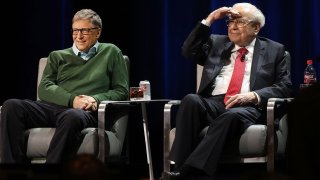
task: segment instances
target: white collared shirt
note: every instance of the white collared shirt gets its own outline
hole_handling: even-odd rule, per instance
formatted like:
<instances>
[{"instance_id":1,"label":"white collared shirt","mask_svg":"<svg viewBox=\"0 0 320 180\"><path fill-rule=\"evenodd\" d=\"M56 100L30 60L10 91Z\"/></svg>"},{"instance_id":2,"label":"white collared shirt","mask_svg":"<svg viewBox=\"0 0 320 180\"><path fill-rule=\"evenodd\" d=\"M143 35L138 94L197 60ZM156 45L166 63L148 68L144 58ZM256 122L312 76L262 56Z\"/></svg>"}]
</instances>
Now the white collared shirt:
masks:
<instances>
[{"instance_id":1,"label":"white collared shirt","mask_svg":"<svg viewBox=\"0 0 320 180\"><path fill-rule=\"evenodd\" d=\"M212 95L226 94L232 75L236 57L239 54L237 50L242 48L236 45L234 45L236 46L232 49L229 64L225 65L222 69L218 75L215 80L215 84L214 85L215 87L212 93ZM241 93L250 92L250 78L251 68L253 56L254 46L256 39L254 39L249 45L245 47L248 51L248 52L245 56L245 71L242 85L240 94Z\"/></svg>"},{"instance_id":2,"label":"white collared shirt","mask_svg":"<svg viewBox=\"0 0 320 180\"><path fill-rule=\"evenodd\" d=\"M97 41L94 46L89 49L88 53L82 52L78 50L75 44L73 44L72 49L75 54L79 56L86 61L92 57L96 52L99 44L99 42Z\"/></svg>"}]
</instances>

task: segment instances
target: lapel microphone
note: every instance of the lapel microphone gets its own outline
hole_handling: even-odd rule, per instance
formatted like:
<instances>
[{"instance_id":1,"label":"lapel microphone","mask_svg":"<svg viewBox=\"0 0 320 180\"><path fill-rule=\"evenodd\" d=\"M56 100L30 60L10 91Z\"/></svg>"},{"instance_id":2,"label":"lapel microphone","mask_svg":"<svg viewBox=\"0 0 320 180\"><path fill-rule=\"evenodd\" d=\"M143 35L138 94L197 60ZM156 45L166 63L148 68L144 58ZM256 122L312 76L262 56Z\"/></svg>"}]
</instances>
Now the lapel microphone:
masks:
<instances>
[{"instance_id":1,"label":"lapel microphone","mask_svg":"<svg viewBox=\"0 0 320 180\"><path fill-rule=\"evenodd\" d=\"M242 63L245 59L245 55L244 53L241 57L241 61Z\"/></svg>"}]
</instances>

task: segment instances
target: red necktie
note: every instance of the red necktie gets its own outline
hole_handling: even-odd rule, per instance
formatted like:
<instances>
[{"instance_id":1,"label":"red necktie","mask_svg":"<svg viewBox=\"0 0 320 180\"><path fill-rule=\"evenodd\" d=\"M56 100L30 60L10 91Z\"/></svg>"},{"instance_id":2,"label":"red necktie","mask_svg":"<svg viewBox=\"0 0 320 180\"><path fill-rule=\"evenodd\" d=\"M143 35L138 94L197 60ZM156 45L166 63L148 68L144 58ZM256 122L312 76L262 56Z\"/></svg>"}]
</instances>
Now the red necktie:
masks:
<instances>
[{"instance_id":1,"label":"red necktie","mask_svg":"<svg viewBox=\"0 0 320 180\"><path fill-rule=\"evenodd\" d=\"M234 68L230 83L229 84L227 92L224 99L225 104L226 102L230 97L231 96L240 93L241 88L244 75L245 65L244 57L247 52L247 49L245 48L240 48L238 51L239 53L235 61Z\"/></svg>"}]
</instances>

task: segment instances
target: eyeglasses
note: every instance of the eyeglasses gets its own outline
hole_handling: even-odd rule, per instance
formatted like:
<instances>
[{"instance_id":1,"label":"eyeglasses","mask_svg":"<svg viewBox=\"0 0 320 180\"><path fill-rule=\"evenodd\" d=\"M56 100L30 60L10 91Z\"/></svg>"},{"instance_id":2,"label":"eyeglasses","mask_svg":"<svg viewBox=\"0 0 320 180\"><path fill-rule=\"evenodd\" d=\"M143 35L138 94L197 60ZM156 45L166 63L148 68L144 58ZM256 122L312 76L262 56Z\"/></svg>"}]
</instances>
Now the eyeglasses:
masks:
<instances>
[{"instance_id":1,"label":"eyeglasses","mask_svg":"<svg viewBox=\"0 0 320 180\"><path fill-rule=\"evenodd\" d=\"M252 20L238 19L229 19L227 20L226 21L226 25L229 27L233 25L237 25L236 26L241 28L253 22Z\"/></svg>"},{"instance_id":2,"label":"eyeglasses","mask_svg":"<svg viewBox=\"0 0 320 180\"><path fill-rule=\"evenodd\" d=\"M82 35L88 35L92 30L97 29L98 29L98 27L94 27L92 28L84 28L76 29L78 28L71 29L72 35L78 35L80 31Z\"/></svg>"}]
</instances>

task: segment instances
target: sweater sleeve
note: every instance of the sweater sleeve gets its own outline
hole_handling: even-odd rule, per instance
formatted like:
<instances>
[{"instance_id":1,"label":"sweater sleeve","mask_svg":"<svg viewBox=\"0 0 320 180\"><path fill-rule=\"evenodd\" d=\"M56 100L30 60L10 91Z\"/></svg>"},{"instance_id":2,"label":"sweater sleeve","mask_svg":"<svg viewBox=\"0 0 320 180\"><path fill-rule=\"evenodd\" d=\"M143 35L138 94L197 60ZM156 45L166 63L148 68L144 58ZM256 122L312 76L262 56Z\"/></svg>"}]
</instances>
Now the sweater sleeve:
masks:
<instances>
[{"instance_id":1,"label":"sweater sleeve","mask_svg":"<svg viewBox=\"0 0 320 180\"><path fill-rule=\"evenodd\" d=\"M69 92L64 89L58 85L57 84L57 79L59 63L58 58L55 52L53 52L49 54L46 66L44 70L42 78L38 88L39 98L44 101L54 103L58 105L70 107L72 104L73 100L76 95Z\"/></svg>"},{"instance_id":2,"label":"sweater sleeve","mask_svg":"<svg viewBox=\"0 0 320 180\"><path fill-rule=\"evenodd\" d=\"M128 98L129 90L129 81L128 68L122 53L119 51L112 59L113 59L112 66L109 67L108 73L110 77L110 86L109 90L103 93L101 93L93 95L93 96L97 101L99 103L104 100L116 100L114 101L121 100L127 100Z\"/></svg>"}]
</instances>

